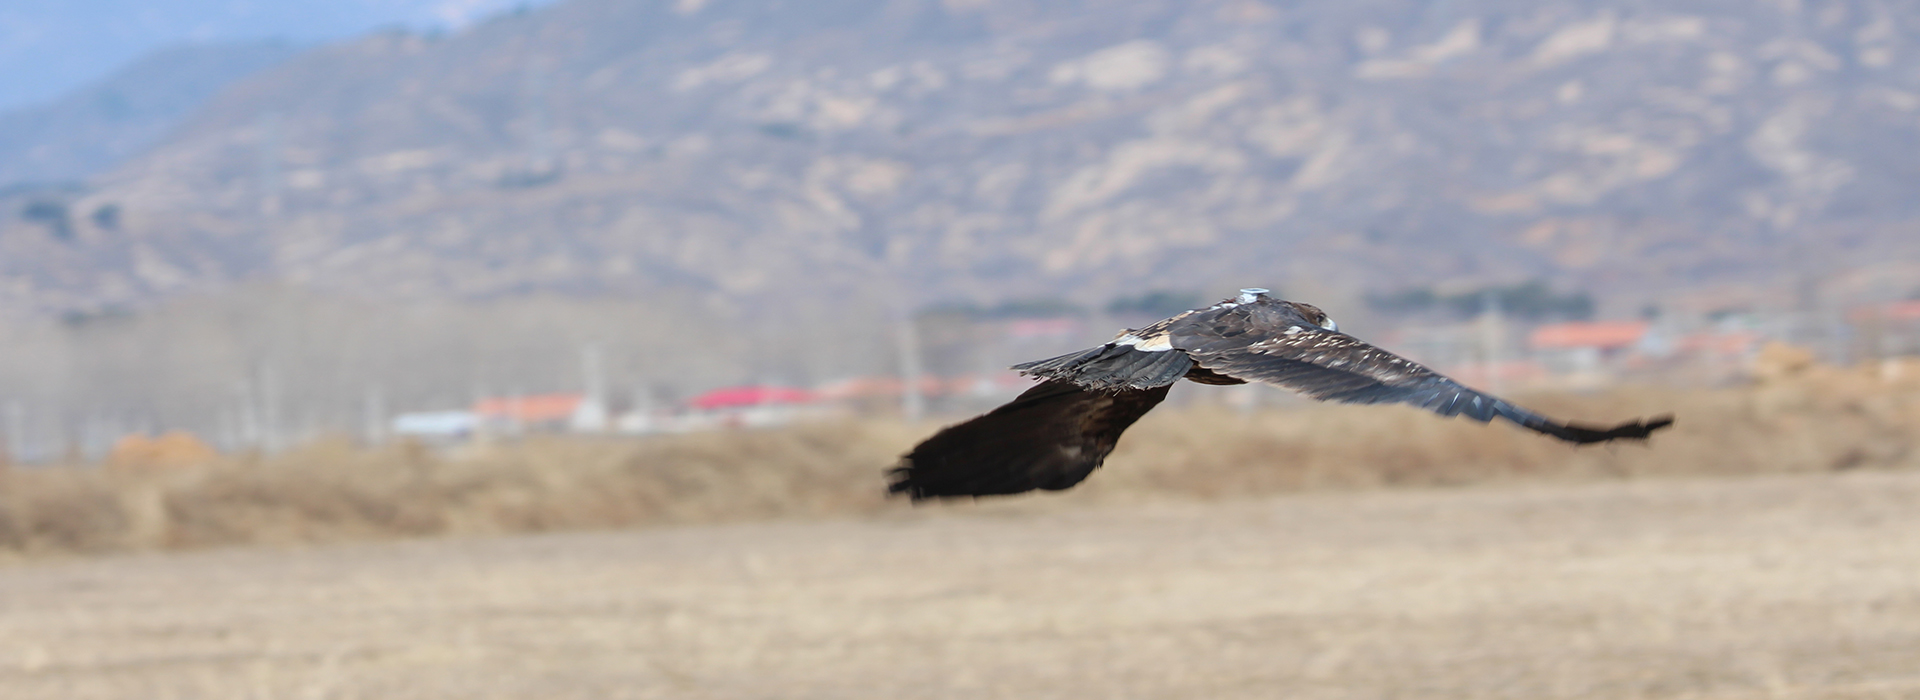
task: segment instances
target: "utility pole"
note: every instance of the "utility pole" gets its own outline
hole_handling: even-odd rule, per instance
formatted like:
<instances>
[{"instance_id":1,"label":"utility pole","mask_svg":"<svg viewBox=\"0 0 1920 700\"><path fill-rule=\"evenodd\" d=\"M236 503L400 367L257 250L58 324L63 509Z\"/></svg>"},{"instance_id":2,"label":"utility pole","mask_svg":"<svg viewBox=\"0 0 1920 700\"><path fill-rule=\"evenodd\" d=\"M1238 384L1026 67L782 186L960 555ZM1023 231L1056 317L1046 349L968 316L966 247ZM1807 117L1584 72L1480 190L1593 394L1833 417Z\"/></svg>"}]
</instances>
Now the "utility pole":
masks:
<instances>
[{"instance_id":1,"label":"utility pole","mask_svg":"<svg viewBox=\"0 0 1920 700\"><path fill-rule=\"evenodd\" d=\"M652 432L655 428L655 401L652 388L643 384L636 384L632 392L632 403L628 415L632 417L631 422L623 421L618 427L623 431L638 430L642 432Z\"/></svg>"},{"instance_id":2,"label":"utility pole","mask_svg":"<svg viewBox=\"0 0 1920 700\"><path fill-rule=\"evenodd\" d=\"M581 349L581 357L583 381L583 393L580 406L576 409L571 428L583 432L605 432L608 426L607 394L600 348L595 344L586 344Z\"/></svg>"},{"instance_id":3,"label":"utility pole","mask_svg":"<svg viewBox=\"0 0 1920 700\"><path fill-rule=\"evenodd\" d=\"M902 384L901 407L903 417L909 421L919 421L925 414L925 399L921 388L923 372L916 321L910 312L901 309L896 315L896 346L900 379Z\"/></svg>"},{"instance_id":4,"label":"utility pole","mask_svg":"<svg viewBox=\"0 0 1920 700\"><path fill-rule=\"evenodd\" d=\"M261 421L256 400L253 381L249 379L242 379L238 388L239 398L238 414L236 418L236 446L257 450L261 448Z\"/></svg>"},{"instance_id":5,"label":"utility pole","mask_svg":"<svg viewBox=\"0 0 1920 700\"><path fill-rule=\"evenodd\" d=\"M1488 391L1498 393L1502 390L1499 364L1502 346L1504 340L1502 310L1496 291L1488 290L1482 293L1481 338L1483 369Z\"/></svg>"},{"instance_id":6,"label":"utility pole","mask_svg":"<svg viewBox=\"0 0 1920 700\"><path fill-rule=\"evenodd\" d=\"M386 410L384 393L378 384L370 384L366 390L363 402L363 439L368 446L375 446L384 443L386 438Z\"/></svg>"},{"instance_id":7,"label":"utility pole","mask_svg":"<svg viewBox=\"0 0 1920 700\"><path fill-rule=\"evenodd\" d=\"M260 439L259 443L263 451L271 454L283 449L279 410L279 386L270 364L263 362L258 367L258 381L259 389L257 397L259 403Z\"/></svg>"}]
</instances>

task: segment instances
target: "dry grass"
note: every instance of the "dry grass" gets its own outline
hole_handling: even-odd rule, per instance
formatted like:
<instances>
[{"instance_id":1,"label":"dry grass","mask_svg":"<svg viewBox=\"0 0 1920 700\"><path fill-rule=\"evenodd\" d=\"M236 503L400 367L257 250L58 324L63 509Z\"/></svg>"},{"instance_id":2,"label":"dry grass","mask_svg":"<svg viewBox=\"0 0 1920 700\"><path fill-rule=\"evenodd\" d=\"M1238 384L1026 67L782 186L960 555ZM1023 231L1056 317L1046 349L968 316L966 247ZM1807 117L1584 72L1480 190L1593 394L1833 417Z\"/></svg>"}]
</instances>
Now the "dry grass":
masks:
<instances>
[{"instance_id":1,"label":"dry grass","mask_svg":"<svg viewBox=\"0 0 1920 700\"><path fill-rule=\"evenodd\" d=\"M1229 502L1167 502L1033 512L1028 508L924 509L871 518L398 542L295 549L238 548L157 556L122 556L0 567L0 699L147 700L222 698L435 699L560 698L692 700L969 698L1019 700L1134 699L1886 700L1920 695L1920 471L1306 493Z\"/></svg>"},{"instance_id":2,"label":"dry grass","mask_svg":"<svg viewBox=\"0 0 1920 700\"><path fill-rule=\"evenodd\" d=\"M851 423L772 431L683 436L641 440L546 439L463 448L445 455L410 443L368 451L342 441L325 441L270 458L225 460L190 469L20 469L0 476L0 550L21 554L205 547L224 544L320 542L434 535L527 532L870 512L883 506L877 470L897 444L913 439L907 426Z\"/></svg>"},{"instance_id":3,"label":"dry grass","mask_svg":"<svg viewBox=\"0 0 1920 700\"><path fill-rule=\"evenodd\" d=\"M196 468L30 469L0 471L0 555L11 556L561 530L871 513L905 506L884 499L879 471L934 426L877 421L632 440L545 439L472 448L444 455L411 444L363 451L343 442L325 442L267 459L223 459ZM1816 368L1757 386L1709 391L1634 389L1596 395L1523 396L1531 406L1558 416L1598 421L1664 411L1678 413L1679 424L1650 444L1573 448L1520 430L1444 420L1407 408L1314 406L1242 414L1211 406L1152 414L1129 434L1101 474L1063 497L1027 499L1035 503L1125 501L1167 497L1212 498L1334 488L1442 485L1511 480L1812 472L1920 467L1920 366L1902 376L1889 380L1880 371Z\"/></svg>"}]
</instances>

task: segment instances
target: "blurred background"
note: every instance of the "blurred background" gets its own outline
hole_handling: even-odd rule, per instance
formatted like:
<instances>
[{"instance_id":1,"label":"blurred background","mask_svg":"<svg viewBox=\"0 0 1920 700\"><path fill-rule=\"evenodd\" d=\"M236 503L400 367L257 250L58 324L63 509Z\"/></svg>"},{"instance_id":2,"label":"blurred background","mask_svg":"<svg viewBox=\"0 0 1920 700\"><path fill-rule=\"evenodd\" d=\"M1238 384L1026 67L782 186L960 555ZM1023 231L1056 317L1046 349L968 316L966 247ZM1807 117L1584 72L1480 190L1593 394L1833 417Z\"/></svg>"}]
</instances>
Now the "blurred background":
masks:
<instances>
[{"instance_id":1,"label":"blurred background","mask_svg":"<svg viewBox=\"0 0 1920 700\"><path fill-rule=\"evenodd\" d=\"M1920 698L1920 156L1920 4L1889 0L335 0L0 3L0 697L877 697L1356 698ZM883 468L938 426L999 404L1028 385L1005 366L1061 353L1255 285L1327 309L1346 331L1552 415L1599 423L1674 411L1679 422L1647 444L1575 449L1511 427L1442 420L1408 407L1311 405L1269 387L1185 387L1131 431L1101 473L1068 493L914 508L884 497ZM162 557L76 555L225 547ZM286 551L276 545L416 539Z\"/></svg>"},{"instance_id":2,"label":"blurred background","mask_svg":"<svg viewBox=\"0 0 1920 700\"><path fill-rule=\"evenodd\" d=\"M186 431L219 450L277 450L327 434L380 443L398 433L447 438L487 431L662 432L850 413L958 413L991 405L1021 387L1000 367L1106 338L1111 332L1259 285L1327 308L1348 330L1487 387L1597 386L1632 378L1703 385L1737 380L1766 340L1785 340L1841 365L1920 350L1920 159L1920 11L1902 2L1377 2L909 0L234 3L104 1L11 6L0 14L0 432L12 462L99 458L126 434Z\"/></svg>"}]
</instances>

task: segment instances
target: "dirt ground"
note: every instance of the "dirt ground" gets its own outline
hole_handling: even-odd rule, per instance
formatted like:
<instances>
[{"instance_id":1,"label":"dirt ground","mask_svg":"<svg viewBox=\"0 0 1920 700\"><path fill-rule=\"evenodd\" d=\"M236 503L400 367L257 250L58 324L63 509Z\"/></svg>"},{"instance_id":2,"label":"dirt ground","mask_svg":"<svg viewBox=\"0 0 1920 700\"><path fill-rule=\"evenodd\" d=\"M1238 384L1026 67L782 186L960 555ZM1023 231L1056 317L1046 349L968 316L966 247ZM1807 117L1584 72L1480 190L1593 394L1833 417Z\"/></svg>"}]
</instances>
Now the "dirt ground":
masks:
<instances>
[{"instance_id":1,"label":"dirt ground","mask_svg":"<svg viewBox=\"0 0 1920 700\"><path fill-rule=\"evenodd\" d=\"M1020 698L1920 698L1920 472L1852 472L1842 474L1301 494L1256 500L1081 506L1066 497L888 511L877 518L281 549L245 549L17 563L0 567L0 698Z\"/></svg>"}]
</instances>

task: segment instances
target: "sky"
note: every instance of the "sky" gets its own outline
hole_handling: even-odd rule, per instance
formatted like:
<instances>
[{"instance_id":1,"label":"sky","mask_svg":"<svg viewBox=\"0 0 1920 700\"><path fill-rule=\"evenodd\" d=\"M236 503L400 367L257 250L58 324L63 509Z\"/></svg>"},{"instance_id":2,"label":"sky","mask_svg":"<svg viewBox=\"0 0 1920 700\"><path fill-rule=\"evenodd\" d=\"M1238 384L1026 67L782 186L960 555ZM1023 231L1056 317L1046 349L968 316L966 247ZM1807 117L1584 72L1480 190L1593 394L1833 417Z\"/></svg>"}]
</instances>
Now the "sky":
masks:
<instances>
[{"instance_id":1,"label":"sky","mask_svg":"<svg viewBox=\"0 0 1920 700\"><path fill-rule=\"evenodd\" d=\"M519 7L545 4L553 0L0 0L0 112L44 102L103 77L149 51L182 44L278 39L301 43L320 43L358 35L376 29L400 26L418 30L454 30L491 15Z\"/></svg>"}]
</instances>

